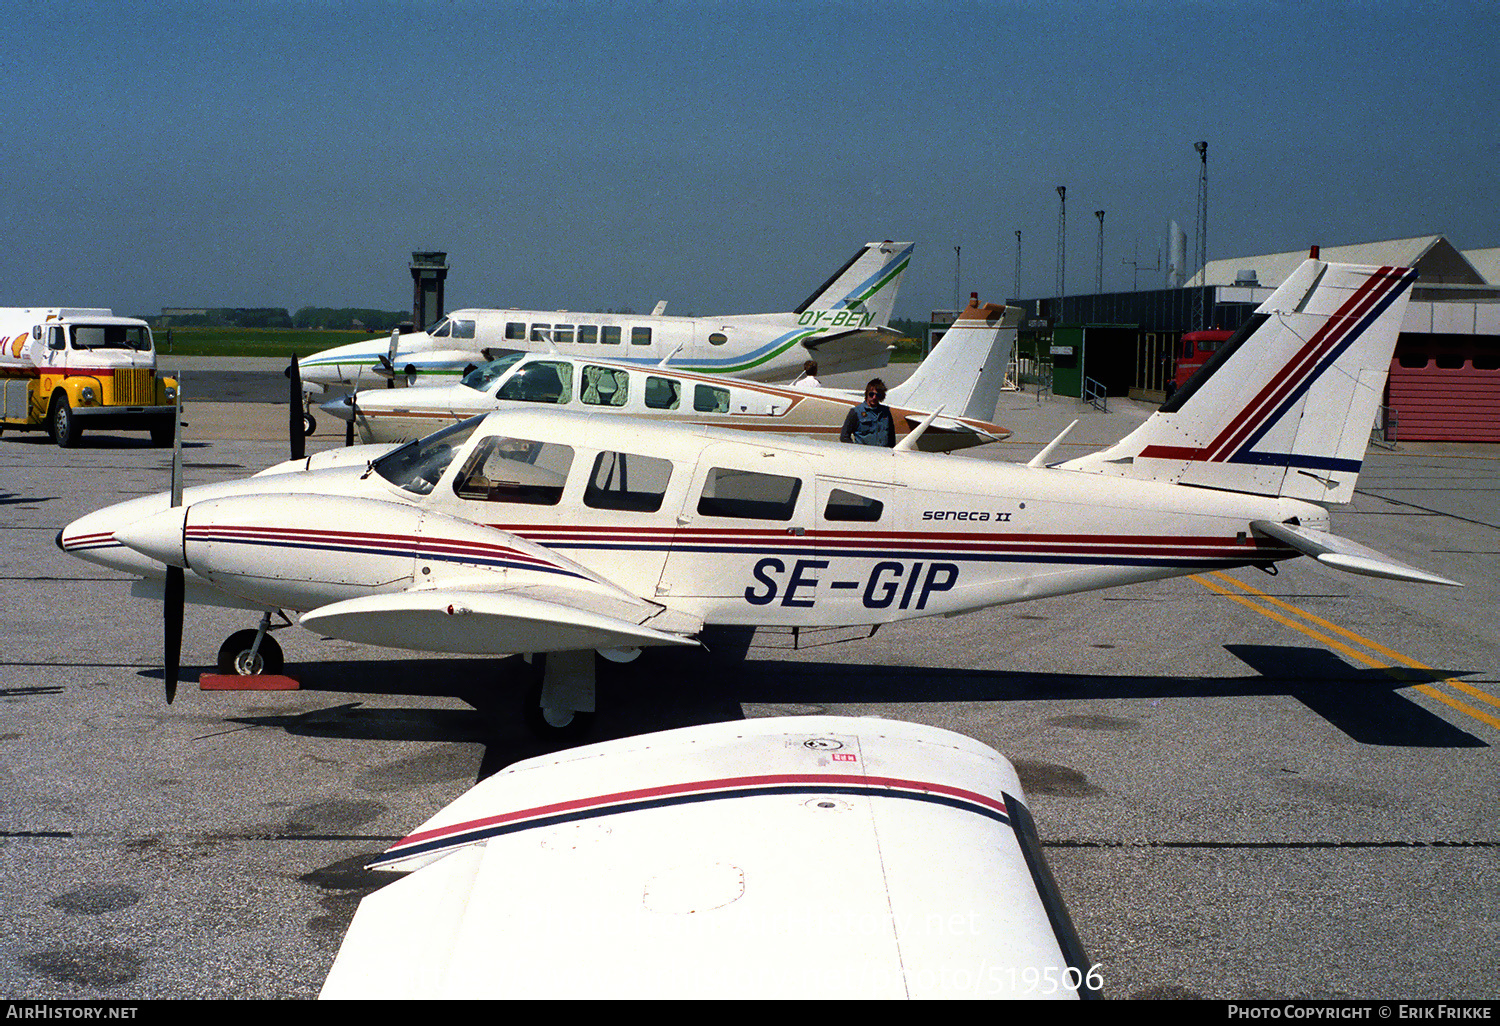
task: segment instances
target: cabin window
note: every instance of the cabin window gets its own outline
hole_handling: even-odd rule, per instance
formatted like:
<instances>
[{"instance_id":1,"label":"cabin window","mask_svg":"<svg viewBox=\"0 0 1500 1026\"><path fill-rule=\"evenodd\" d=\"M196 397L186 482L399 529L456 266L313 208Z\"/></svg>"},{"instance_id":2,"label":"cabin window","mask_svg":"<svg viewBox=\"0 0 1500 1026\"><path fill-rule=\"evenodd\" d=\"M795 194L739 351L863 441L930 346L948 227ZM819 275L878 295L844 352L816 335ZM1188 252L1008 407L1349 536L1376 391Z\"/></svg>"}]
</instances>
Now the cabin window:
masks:
<instances>
[{"instance_id":1,"label":"cabin window","mask_svg":"<svg viewBox=\"0 0 1500 1026\"><path fill-rule=\"evenodd\" d=\"M371 469L383 479L405 490L421 495L430 493L458 452L468 441L483 419L476 416L396 449L372 462Z\"/></svg>"},{"instance_id":2,"label":"cabin window","mask_svg":"<svg viewBox=\"0 0 1500 1026\"><path fill-rule=\"evenodd\" d=\"M475 322L471 320L453 320L452 337L458 339L471 339L475 338Z\"/></svg>"},{"instance_id":3,"label":"cabin window","mask_svg":"<svg viewBox=\"0 0 1500 1026\"><path fill-rule=\"evenodd\" d=\"M602 326L600 330L601 334L600 340L601 344L620 344L621 340L621 328L618 326Z\"/></svg>"},{"instance_id":4,"label":"cabin window","mask_svg":"<svg viewBox=\"0 0 1500 1026\"><path fill-rule=\"evenodd\" d=\"M573 449L567 445L496 436L481 441L455 478L454 490L459 497L475 501L510 502L554 506L560 501L573 458Z\"/></svg>"},{"instance_id":5,"label":"cabin window","mask_svg":"<svg viewBox=\"0 0 1500 1026\"><path fill-rule=\"evenodd\" d=\"M660 510L671 475L673 465L668 460L625 453L603 452L597 457L584 494L584 503L591 508L640 512L656 512Z\"/></svg>"},{"instance_id":6,"label":"cabin window","mask_svg":"<svg viewBox=\"0 0 1500 1026\"><path fill-rule=\"evenodd\" d=\"M580 393L583 404L600 406L617 407L623 406L627 403L629 374L626 370L589 366L583 366L582 371Z\"/></svg>"},{"instance_id":7,"label":"cabin window","mask_svg":"<svg viewBox=\"0 0 1500 1026\"><path fill-rule=\"evenodd\" d=\"M883 511L883 503L858 494L835 488L831 490L824 514L825 519L831 521L875 522L879 520Z\"/></svg>"},{"instance_id":8,"label":"cabin window","mask_svg":"<svg viewBox=\"0 0 1500 1026\"><path fill-rule=\"evenodd\" d=\"M531 325L530 340L534 342L544 342L549 341L550 337L551 325L546 323L534 323Z\"/></svg>"},{"instance_id":9,"label":"cabin window","mask_svg":"<svg viewBox=\"0 0 1500 1026\"><path fill-rule=\"evenodd\" d=\"M553 326L551 338L554 344L561 345L572 345L574 336L574 326L570 324L559 324Z\"/></svg>"},{"instance_id":10,"label":"cabin window","mask_svg":"<svg viewBox=\"0 0 1500 1026\"><path fill-rule=\"evenodd\" d=\"M570 402L572 397L572 363L557 361L534 361L519 368L500 388L497 394L498 399L532 402L564 404Z\"/></svg>"},{"instance_id":11,"label":"cabin window","mask_svg":"<svg viewBox=\"0 0 1500 1026\"><path fill-rule=\"evenodd\" d=\"M579 325L577 329L577 342L581 344L593 344L598 342L598 325Z\"/></svg>"},{"instance_id":12,"label":"cabin window","mask_svg":"<svg viewBox=\"0 0 1500 1026\"><path fill-rule=\"evenodd\" d=\"M708 340L711 345L718 346L724 345L727 341L727 334L720 332L715 332L708 335Z\"/></svg>"},{"instance_id":13,"label":"cabin window","mask_svg":"<svg viewBox=\"0 0 1500 1026\"><path fill-rule=\"evenodd\" d=\"M522 322L507 322L505 329L504 336L505 340L519 341L523 341L527 338L526 324Z\"/></svg>"},{"instance_id":14,"label":"cabin window","mask_svg":"<svg viewBox=\"0 0 1500 1026\"><path fill-rule=\"evenodd\" d=\"M730 390L705 384L696 384L694 392L694 409L698 412L726 413L729 409L730 401Z\"/></svg>"},{"instance_id":15,"label":"cabin window","mask_svg":"<svg viewBox=\"0 0 1500 1026\"><path fill-rule=\"evenodd\" d=\"M675 410L679 408L681 396L681 383L676 380L653 376L647 376L643 401L648 409Z\"/></svg>"},{"instance_id":16,"label":"cabin window","mask_svg":"<svg viewBox=\"0 0 1500 1026\"><path fill-rule=\"evenodd\" d=\"M631 330L631 345L650 345L652 341L652 329L649 327L633 327Z\"/></svg>"},{"instance_id":17,"label":"cabin window","mask_svg":"<svg viewBox=\"0 0 1500 1026\"><path fill-rule=\"evenodd\" d=\"M800 478L729 469L715 468L710 471L697 507L699 515L734 518L788 521L792 517L801 485Z\"/></svg>"}]
</instances>

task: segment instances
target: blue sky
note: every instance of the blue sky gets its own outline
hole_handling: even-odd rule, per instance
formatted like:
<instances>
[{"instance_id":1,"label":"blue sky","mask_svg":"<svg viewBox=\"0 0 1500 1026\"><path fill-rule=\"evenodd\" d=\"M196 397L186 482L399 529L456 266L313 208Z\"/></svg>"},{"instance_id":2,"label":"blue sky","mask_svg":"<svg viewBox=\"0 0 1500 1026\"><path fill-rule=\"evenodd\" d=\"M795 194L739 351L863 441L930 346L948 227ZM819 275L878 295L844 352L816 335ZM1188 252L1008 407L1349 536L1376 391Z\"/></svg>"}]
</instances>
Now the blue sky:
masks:
<instances>
[{"instance_id":1,"label":"blue sky","mask_svg":"<svg viewBox=\"0 0 1500 1026\"><path fill-rule=\"evenodd\" d=\"M660 298L672 313L747 313L791 308L866 241L887 238L918 244L897 305L910 318L953 303L956 246L961 246L960 292L999 301L1015 291L1016 231L1021 233L1021 294L1050 294L1055 289L1059 184L1067 187L1066 281L1069 294L1092 290L1098 272L1098 209L1105 209L1105 290L1129 289L1136 279L1128 260L1151 267L1176 219L1191 236L1200 166L1193 143L1209 141L1209 258L1444 233L1461 249L1500 245L1500 190L1496 190L1500 47L1491 5L1334 2L592 2L0 3L0 111L8 158L0 169L0 305L112 305L119 313L152 313L164 306L409 306L412 250L447 250L450 264L447 305L649 309ZM1156 285L1162 272L1139 272L1141 288Z\"/></svg>"}]
</instances>

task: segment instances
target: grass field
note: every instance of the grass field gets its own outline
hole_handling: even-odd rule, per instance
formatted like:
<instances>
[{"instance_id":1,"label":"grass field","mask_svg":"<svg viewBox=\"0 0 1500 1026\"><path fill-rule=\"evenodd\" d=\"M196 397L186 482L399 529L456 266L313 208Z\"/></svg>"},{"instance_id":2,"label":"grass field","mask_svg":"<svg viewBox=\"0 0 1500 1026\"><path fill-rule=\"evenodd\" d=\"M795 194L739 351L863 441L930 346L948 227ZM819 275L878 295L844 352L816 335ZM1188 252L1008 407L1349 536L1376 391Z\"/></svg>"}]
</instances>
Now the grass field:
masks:
<instances>
[{"instance_id":1,"label":"grass field","mask_svg":"<svg viewBox=\"0 0 1500 1026\"><path fill-rule=\"evenodd\" d=\"M350 342L377 337L371 332L316 330L177 327L152 333L160 354L182 356L264 357L289 358L294 352L300 357Z\"/></svg>"}]
</instances>

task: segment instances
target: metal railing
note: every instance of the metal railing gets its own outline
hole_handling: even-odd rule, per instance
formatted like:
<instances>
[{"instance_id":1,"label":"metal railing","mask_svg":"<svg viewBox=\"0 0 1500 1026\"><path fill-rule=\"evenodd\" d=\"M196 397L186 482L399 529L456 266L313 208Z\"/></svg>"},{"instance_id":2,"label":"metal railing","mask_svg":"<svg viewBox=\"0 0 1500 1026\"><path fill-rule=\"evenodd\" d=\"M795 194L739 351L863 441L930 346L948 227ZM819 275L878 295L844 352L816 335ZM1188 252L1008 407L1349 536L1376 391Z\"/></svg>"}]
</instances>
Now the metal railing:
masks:
<instances>
[{"instance_id":1,"label":"metal railing","mask_svg":"<svg viewBox=\"0 0 1500 1026\"><path fill-rule=\"evenodd\" d=\"M1103 412L1107 412L1107 389L1098 381L1085 377L1083 383L1083 400Z\"/></svg>"}]
</instances>

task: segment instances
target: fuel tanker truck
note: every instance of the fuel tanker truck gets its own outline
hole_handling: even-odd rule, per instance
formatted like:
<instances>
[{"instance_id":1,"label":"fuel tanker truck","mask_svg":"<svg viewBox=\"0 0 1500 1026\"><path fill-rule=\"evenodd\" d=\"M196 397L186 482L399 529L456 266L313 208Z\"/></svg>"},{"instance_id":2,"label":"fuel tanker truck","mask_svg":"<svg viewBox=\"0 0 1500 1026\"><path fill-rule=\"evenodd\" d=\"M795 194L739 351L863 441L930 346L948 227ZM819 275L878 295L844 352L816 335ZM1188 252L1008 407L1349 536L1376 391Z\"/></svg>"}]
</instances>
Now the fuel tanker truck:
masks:
<instances>
[{"instance_id":1,"label":"fuel tanker truck","mask_svg":"<svg viewBox=\"0 0 1500 1026\"><path fill-rule=\"evenodd\" d=\"M177 381L158 376L151 330L143 319L114 316L108 308L0 308L0 388L3 392L3 414L0 430L45 430L60 447L74 447L85 430L118 429L148 431L155 446L169 446L173 441Z\"/></svg>"}]
</instances>

